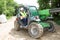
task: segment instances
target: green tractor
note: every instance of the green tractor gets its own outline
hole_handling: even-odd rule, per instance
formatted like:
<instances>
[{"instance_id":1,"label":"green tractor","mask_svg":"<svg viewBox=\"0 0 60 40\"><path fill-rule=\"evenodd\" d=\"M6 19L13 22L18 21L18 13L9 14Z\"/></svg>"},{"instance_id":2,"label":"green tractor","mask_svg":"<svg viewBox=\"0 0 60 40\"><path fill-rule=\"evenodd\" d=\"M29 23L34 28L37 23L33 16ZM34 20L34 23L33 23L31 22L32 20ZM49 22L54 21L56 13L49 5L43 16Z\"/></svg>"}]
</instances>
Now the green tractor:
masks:
<instances>
[{"instance_id":1,"label":"green tractor","mask_svg":"<svg viewBox=\"0 0 60 40\"><path fill-rule=\"evenodd\" d=\"M18 15L20 11L19 12L20 6L17 11L17 16L15 21L14 22L14 29L18 31L21 29L27 29L30 36L34 38L40 38L43 34L46 28L48 32L49 31L52 31L50 32L54 31L54 27L53 23L49 22L47 22L46 18L47 20L47 16L48 18L50 14L47 12L49 12L48 9L45 15L44 12L45 11L38 11L36 7L34 6L21 6L24 7L26 11L28 14L27 19L28 17L27 22L26 28L25 26L20 27L22 26L20 25L22 24L19 24L19 22L18 20L20 20L18 16ZM21 20L20 23L21 23L22 23Z\"/></svg>"}]
</instances>

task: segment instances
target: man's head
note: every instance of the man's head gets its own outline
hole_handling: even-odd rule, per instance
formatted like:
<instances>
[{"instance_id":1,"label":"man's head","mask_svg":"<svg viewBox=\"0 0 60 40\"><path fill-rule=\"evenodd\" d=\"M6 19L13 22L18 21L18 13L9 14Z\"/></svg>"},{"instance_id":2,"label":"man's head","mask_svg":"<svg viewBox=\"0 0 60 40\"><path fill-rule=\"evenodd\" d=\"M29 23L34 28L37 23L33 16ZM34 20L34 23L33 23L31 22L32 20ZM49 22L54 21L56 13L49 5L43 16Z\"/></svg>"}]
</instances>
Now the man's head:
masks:
<instances>
[{"instance_id":1,"label":"man's head","mask_svg":"<svg viewBox=\"0 0 60 40\"><path fill-rule=\"evenodd\" d=\"M24 8L22 6L20 9L21 12L24 12Z\"/></svg>"}]
</instances>

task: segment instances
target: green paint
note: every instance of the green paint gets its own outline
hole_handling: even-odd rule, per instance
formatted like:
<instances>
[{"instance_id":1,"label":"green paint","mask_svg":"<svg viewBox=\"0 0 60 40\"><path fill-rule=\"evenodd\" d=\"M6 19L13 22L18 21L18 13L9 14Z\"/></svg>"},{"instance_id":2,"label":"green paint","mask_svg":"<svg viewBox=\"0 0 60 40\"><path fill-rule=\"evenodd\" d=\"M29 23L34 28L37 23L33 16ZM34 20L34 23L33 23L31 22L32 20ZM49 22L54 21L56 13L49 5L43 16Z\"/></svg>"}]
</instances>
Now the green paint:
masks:
<instances>
[{"instance_id":1,"label":"green paint","mask_svg":"<svg viewBox=\"0 0 60 40\"><path fill-rule=\"evenodd\" d=\"M29 7L29 9L32 17L33 16L37 16L38 14L38 13L35 7Z\"/></svg>"},{"instance_id":2,"label":"green paint","mask_svg":"<svg viewBox=\"0 0 60 40\"><path fill-rule=\"evenodd\" d=\"M50 17L49 9L44 9L46 10L39 10L39 15L40 19L45 20L49 15Z\"/></svg>"},{"instance_id":3,"label":"green paint","mask_svg":"<svg viewBox=\"0 0 60 40\"><path fill-rule=\"evenodd\" d=\"M44 29L45 28L50 27L50 24L45 22L40 22L40 23Z\"/></svg>"}]
</instances>

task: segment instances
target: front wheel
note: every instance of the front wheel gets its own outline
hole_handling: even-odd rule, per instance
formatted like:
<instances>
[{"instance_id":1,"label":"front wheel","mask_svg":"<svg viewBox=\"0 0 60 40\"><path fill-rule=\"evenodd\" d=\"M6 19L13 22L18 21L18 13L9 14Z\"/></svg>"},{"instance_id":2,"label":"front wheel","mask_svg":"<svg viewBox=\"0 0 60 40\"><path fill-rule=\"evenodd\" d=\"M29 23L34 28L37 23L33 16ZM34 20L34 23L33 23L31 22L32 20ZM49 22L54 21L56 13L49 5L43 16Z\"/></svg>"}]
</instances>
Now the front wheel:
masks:
<instances>
[{"instance_id":1,"label":"front wheel","mask_svg":"<svg viewBox=\"0 0 60 40\"><path fill-rule=\"evenodd\" d=\"M16 21L14 21L14 28L17 32L18 31L20 30L20 26L18 22Z\"/></svg>"},{"instance_id":2,"label":"front wheel","mask_svg":"<svg viewBox=\"0 0 60 40\"><path fill-rule=\"evenodd\" d=\"M42 25L41 25L37 23L34 22L30 24L28 28L28 32L31 37L36 38L40 38L43 34L43 29Z\"/></svg>"}]
</instances>

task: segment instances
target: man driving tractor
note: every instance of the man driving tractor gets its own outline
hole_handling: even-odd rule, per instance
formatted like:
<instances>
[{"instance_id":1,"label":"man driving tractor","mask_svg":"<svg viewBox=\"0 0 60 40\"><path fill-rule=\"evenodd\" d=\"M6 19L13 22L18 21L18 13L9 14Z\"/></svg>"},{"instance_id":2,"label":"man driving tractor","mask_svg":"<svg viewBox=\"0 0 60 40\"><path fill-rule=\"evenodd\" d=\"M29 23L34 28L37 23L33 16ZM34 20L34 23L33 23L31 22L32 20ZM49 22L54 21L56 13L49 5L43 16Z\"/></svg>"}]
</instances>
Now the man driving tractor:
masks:
<instances>
[{"instance_id":1,"label":"man driving tractor","mask_svg":"<svg viewBox=\"0 0 60 40\"><path fill-rule=\"evenodd\" d=\"M49 11L44 10L44 11L40 11L39 13L37 9L35 6L25 6L24 5L17 8L18 10L17 10L17 17L16 17L16 20L14 21L14 28L16 31L19 31L20 29L27 29L27 30L30 36L34 38L40 38L44 33L45 30L50 31L50 32L54 32L55 30L53 23L52 22L48 22L46 18L49 17L50 14L49 14ZM42 18L43 20L40 20ZM45 20L43 21L43 20Z\"/></svg>"},{"instance_id":2,"label":"man driving tractor","mask_svg":"<svg viewBox=\"0 0 60 40\"><path fill-rule=\"evenodd\" d=\"M24 8L22 6L19 10L19 16L20 20L19 21L21 20L23 26L26 26L27 24L27 13L26 13Z\"/></svg>"}]
</instances>

